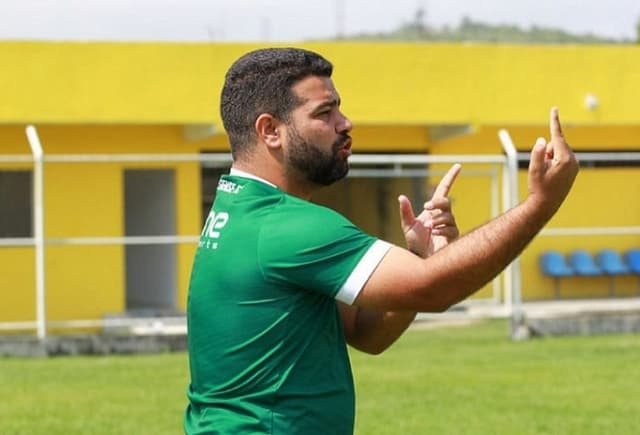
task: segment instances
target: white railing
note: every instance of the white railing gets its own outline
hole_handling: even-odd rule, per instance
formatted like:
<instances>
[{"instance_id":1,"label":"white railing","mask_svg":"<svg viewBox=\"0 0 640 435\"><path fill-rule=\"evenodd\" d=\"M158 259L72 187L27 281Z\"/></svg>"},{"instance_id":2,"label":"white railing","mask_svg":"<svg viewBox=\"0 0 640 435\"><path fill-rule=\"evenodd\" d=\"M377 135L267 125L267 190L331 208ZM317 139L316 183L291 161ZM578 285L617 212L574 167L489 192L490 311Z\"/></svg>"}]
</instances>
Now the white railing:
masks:
<instances>
[{"instance_id":1,"label":"white railing","mask_svg":"<svg viewBox=\"0 0 640 435\"><path fill-rule=\"evenodd\" d=\"M33 165L33 202L34 226L33 237L9 238L0 238L0 247L33 246L36 251L34 270L36 281L36 294L35 321L0 323L0 330L37 330L38 338L45 339L48 327L67 328L123 326L138 326L149 323L149 319L122 318L116 319L82 319L51 321L46 319L46 300L44 247L48 245L128 245L197 244L200 235L129 236L123 237L97 236L91 237L48 238L44 233L44 194L43 165L51 163L79 163L167 162L171 163L196 162L204 166L226 167L231 165L230 153L171 154L45 154L34 127L29 126L27 132L33 155L0 155L0 163L29 163ZM431 164L446 163L481 163L491 165L489 170L466 170L462 176L487 176L491 179L490 200L492 217L518 204L518 162L529 158L529 153L518 153L507 132L502 130L499 135L505 154L487 155L443 155L365 154L352 156L349 177L418 177L442 173L426 167ZM503 285L498 277L493 282L492 304L503 304L503 312L517 320L521 314L521 274L518 259L502 273ZM542 236L610 234L640 234L640 227L628 227L576 228L557 228L545 229L541 232ZM640 153L577 153L580 161L596 161L617 160L640 161ZM382 165L386 167L367 168L366 165ZM500 189L500 167L502 184ZM155 318L152 322L163 321Z\"/></svg>"},{"instance_id":2,"label":"white railing","mask_svg":"<svg viewBox=\"0 0 640 435\"><path fill-rule=\"evenodd\" d=\"M36 251L34 270L36 278L36 298L35 321L13 322L0 322L0 330L31 330L35 328L40 339L46 338L48 328L54 327L59 328L106 327L117 325L125 325L136 326L150 321L146 319L124 318L114 319L81 319L54 321L47 319L46 312L45 261L44 263L45 246L54 245L142 245L165 244L197 244L200 235L169 235L163 236L87 237L49 238L44 234L44 193L43 166L52 163L79 163L166 162L170 163L189 162L197 162L204 166L226 167L231 165L231 155L227 153L175 154L46 154L42 148L36 129L31 125L27 129L27 136L32 149L32 155L0 155L0 163L32 163L34 172L33 183L33 200L34 228L33 237L9 238L0 238L0 247L33 246ZM350 161L352 167L348 177L410 177L434 175L443 172L425 168L428 164L447 163L485 163L494 166L489 170L474 170L464 171L467 176L488 176L491 180L491 212L493 217L499 213L499 192L497 167L504 167L506 161L504 155L439 155L367 154L351 156ZM492 303L500 303L500 281L495 279L493 287ZM366 165L382 165L387 166L382 168L366 168Z\"/></svg>"}]
</instances>

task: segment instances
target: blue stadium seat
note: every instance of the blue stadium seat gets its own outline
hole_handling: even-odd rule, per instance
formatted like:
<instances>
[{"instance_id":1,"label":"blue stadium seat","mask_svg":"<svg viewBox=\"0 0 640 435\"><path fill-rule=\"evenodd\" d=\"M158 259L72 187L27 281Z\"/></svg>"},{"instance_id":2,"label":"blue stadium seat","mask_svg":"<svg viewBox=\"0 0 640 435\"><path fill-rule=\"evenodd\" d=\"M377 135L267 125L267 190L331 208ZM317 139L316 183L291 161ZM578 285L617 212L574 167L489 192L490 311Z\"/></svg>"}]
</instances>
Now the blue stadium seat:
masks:
<instances>
[{"instance_id":1,"label":"blue stadium seat","mask_svg":"<svg viewBox=\"0 0 640 435\"><path fill-rule=\"evenodd\" d=\"M566 262L564 257L561 253L554 251L545 251L540 257L540 265L543 273L548 276L554 278L554 291L556 298L560 298L560 289L559 284L560 278L569 277L575 275L574 271Z\"/></svg>"},{"instance_id":2,"label":"blue stadium seat","mask_svg":"<svg viewBox=\"0 0 640 435\"><path fill-rule=\"evenodd\" d=\"M584 276L598 276L603 275L602 269L595 263L594 259L591 254L584 250L577 250L572 252L569 256L569 265L573 268L577 275Z\"/></svg>"},{"instance_id":3,"label":"blue stadium seat","mask_svg":"<svg viewBox=\"0 0 640 435\"><path fill-rule=\"evenodd\" d=\"M640 249L631 249L626 252L625 257L628 266L632 273L636 274L640 274Z\"/></svg>"},{"instance_id":4,"label":"blue stadium seat","mask_svg":"<svg viewBox=\"0 0 640 435\"><path fill-rule=\"evenodd\" d=\"M638 290L638 294L640 294L640 249L631 249L626 252L625 257L626 262L630 270L634 274L639 275Z\"/></svg>"},{"instance_id":5,"label":"blue stadium seat","mask_svg":"<svg viewBox=\"0 0 640 435\"><path fill-rule=\"evenodd\" d=\"M631 273L630 269L624 262L621 256L616 251L609 249L604 249L597 254L596 259L598 265L609 278L609 293L612 297L615 293L615 276L622 275L627 275Z\"/></svg>"}]
</instances>

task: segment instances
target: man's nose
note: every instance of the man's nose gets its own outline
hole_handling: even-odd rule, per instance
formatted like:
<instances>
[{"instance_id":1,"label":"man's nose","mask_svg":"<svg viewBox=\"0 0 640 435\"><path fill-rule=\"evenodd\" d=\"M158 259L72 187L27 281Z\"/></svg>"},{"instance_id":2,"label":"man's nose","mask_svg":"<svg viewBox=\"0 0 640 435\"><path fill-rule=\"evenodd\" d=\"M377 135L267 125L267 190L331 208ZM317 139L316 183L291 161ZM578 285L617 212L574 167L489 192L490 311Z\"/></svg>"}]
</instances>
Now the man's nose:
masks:
<instances>
[{"instance_id":1,"label":"man's nose","mask_svg":"<svg viewBox=\"0 0 640 435\"><path fill-rule=\"evenodd\" d=\"M353 129L353 125L349 118L344 115L340 112L340 117L341 121L337 125L337 132L340 133L348 133Z\"/></svg>"}]
</instances>

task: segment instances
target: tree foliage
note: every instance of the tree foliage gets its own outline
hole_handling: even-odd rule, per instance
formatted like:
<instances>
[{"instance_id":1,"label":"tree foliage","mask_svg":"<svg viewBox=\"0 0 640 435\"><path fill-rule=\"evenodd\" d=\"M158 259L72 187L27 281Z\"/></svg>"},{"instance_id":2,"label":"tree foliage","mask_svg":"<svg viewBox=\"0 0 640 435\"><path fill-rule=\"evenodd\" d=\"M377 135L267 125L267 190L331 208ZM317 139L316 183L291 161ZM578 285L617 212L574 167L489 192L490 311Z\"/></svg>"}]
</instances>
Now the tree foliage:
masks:
<instances>
[{"instance_id":1,"label":"tree foliage","mask_svg":"<svg viewBox=\"0 0 640 435\"><path fill-rule=\"evenodd\" d=\"M390 32L364 33L349 36L347 39L354 40L416 41L451 42L477 42L500 43L545 44L602 44L631 43L635 41L601 37L591 33L583 34L574 34L557 28L534 26L526 29L510 24L489 24L474 20L465 16L457 27L445 26L438 28L427 25L424 21L424 11L419 9L416 13L414 20L402 24ZM637 27L638 39L640 42L640 20Z\"/></svg>"}]
</instances>

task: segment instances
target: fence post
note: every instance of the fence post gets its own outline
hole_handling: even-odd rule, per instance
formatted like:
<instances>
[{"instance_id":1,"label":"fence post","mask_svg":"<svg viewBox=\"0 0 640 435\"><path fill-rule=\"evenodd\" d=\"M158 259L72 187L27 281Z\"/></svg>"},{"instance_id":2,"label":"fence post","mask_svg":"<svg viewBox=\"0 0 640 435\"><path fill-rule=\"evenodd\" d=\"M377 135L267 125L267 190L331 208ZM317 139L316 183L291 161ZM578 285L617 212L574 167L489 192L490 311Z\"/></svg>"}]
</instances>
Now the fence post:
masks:
<instances>
[{"instance_id":1,"label":"fence post","mask_svg":"<svg viewBox=\"0 0 640 435\"><path fill-rule=\"evenodd\" d=\"M46 318L45 260L44 225L44 188L43 167L44 153L36 128L32 125L26 126L26 134L32 151L34 162L33 191L33 227L35 247L36 291L36 312L37 334L38 339L44 341L47 335Z\"/></svg>"},{"instance_id":2,"label":"fence post","mask_svg":"<svg viewBox=\"0 0 640 435\"><path fill-rule=\"evenodd\" d=\"M507 130L501 129L498 133L503 149L507 157L503 182L505 187L505 194L504 201L505 209L513 207L517 205L519 201L518 194L519 190L518 183L518 162L517 151ZM521 277L520 260L518 256L508 267L505 272L505 277L508 283L507 288L511 289L510 301L504 301L511 308L512 323L512 327L516 327L523 322L522 314Z\"/></svg>"}]
</instances>

